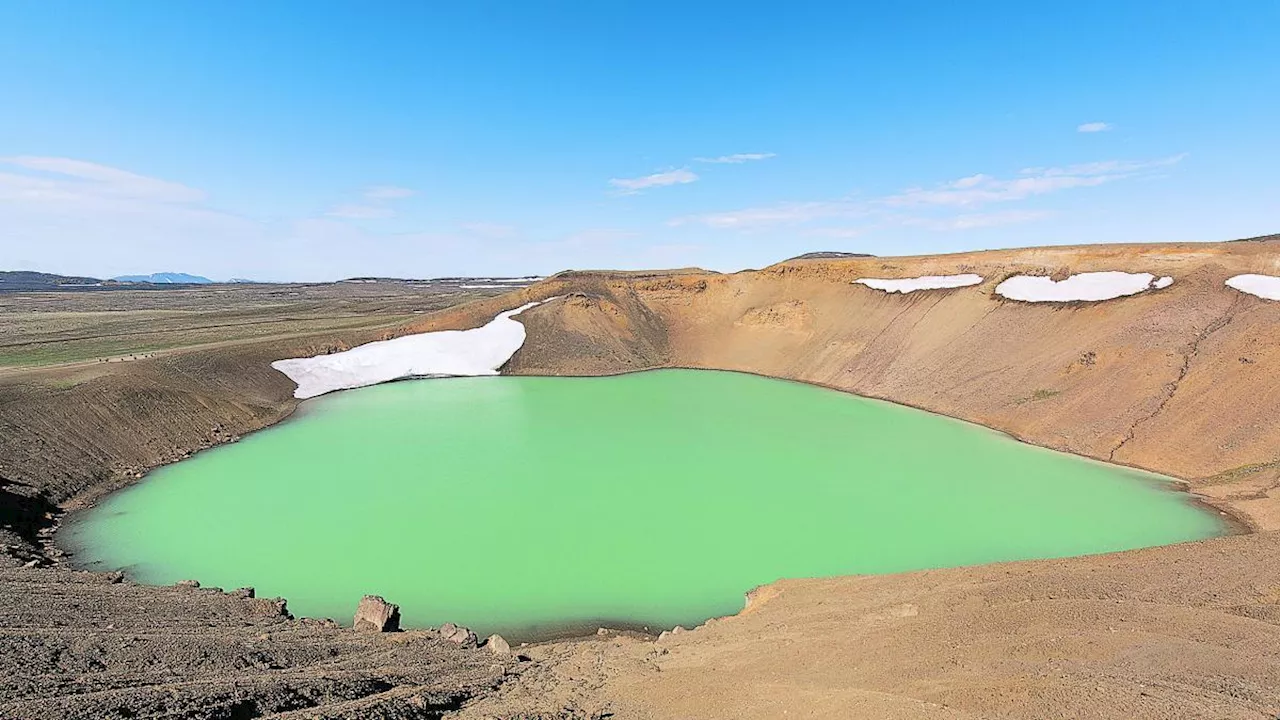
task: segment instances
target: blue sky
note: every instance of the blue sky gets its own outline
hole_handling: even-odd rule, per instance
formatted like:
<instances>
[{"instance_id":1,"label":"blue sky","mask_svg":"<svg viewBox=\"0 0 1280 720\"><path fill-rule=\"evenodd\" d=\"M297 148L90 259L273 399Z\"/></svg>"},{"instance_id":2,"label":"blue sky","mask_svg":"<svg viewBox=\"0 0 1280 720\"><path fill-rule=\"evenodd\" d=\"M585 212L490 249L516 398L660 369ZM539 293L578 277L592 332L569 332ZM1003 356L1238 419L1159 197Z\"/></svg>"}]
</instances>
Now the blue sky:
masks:
<instances>
[{"instance_id":1,"label":"blue sky","mask_svg":"<svg viewBox=\"0 0 1280 720\"><path fill-rule=\"evenodd\" d=\"M1280 2L1078 2L1053 4L1017 2L440 2L0 2L0 267L95 275L174 270L225 278L324 280L356 275L430 276L547 273L566 268L703 266L724 271L761 266L804 251L830 249L898 255L1046 244L1227 239L1280 231L1280 54L1275 51Z\"/></svg>"}]
</instances>

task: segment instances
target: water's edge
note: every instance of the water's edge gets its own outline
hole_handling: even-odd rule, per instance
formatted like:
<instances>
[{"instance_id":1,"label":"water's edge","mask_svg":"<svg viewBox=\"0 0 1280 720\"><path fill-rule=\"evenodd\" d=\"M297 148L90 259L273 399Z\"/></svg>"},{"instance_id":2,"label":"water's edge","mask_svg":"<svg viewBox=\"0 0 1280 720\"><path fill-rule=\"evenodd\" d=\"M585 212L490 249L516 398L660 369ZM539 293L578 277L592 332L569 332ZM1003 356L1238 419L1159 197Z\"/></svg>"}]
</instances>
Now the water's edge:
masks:
<instances>
[{"instance_id":1,"label":"water's edge","mask_svg":"<svg viewBox=\"0 0 1280 720\"><path fill-rule=\"evenodd\" d=\"M500 377L551 377L589 379L628 375L660 370L690 370L748 375L826 389L874 402L908 408L998 434L1022 444L1046 451L1075 457L1092 463L1135 471L1164 486L1168 491L1185 493L1188 501L1202 511L1213 515L1221 522L1224 532L1217 538L1258 532L1250 521L1226 505L1193 491L1190 481L1136 465L1115 462L1065 450L1047 447L1025 440L1014 433L909 403L878 396L852 392L846 389L815 381L773 376L762 373L720 368L677 365L664 365L613 373L583 376L547 375L517 375L498 372ZM237 441L242 438L233 438L197 450L178 460L148 468L141 478L130 478L128 483L106 493L97 493L83 499L79 496L63 505L72 507L53 521L52 544L67 554L58 564L76 570L103 572L102 568L77 561L79 547L68 543L69 534L61 531L76 525L93 509L109 498L134 488L152 475L153 471ZM580 621L545 626L545 632L535 631L533 643L593 636L597 627L655 635L654 631L643 624L601 618L598 623ZM259 431L276 427L306 414L313 405L292 398L288 408L278 419L242 436L246 437ZM1089 555L1094 556L1137 551L1142 547ZM757 588L746 593L743 610L748 605ZM978 565L996 565L1027 560L1010 560ZM406 376L389 382L426 379ZM338 618L339 623L349 626L349 620ZM929 568L902 572L929 572ZM1209 542L1214 538L1183 542ZM136 583L125 569L124 574ZM976 567L961 565L952 567Z\"/></svg>"}]
</instances>

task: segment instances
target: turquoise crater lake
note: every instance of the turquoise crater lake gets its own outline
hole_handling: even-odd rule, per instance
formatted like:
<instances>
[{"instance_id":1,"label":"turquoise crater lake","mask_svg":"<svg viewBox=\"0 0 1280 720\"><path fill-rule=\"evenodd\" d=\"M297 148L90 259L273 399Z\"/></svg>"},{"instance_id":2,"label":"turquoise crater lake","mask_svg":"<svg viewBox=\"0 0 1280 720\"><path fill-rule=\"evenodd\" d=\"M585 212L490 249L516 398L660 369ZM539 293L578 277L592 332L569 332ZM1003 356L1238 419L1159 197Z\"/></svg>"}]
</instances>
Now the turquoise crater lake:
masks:
<instances>
[{"instance_id":1,"label":"turquoise crater lake","mask_svg":"<svg viewBox=\"0 0 1280 720\"><path fill-rule=\"evenodd\" d=\"M726 372L663 370L606 378L487 377L399 382L309 400L288 422L164 468L77 518L61 536L83 565L123 569L143 583L166 584L188 578L227 588L254 586L260 595L284 595L295 614L349 620L361 595L376 592L401 605L406 627L453 622L522 639L622 622L664 628L737 612L748 589L780 578L872 573L1106 552L1210 537L1227 532L1221 520L1154 476L1025 445L990 430L924 412L802 384Z\"/></svg>"}]
</instances>

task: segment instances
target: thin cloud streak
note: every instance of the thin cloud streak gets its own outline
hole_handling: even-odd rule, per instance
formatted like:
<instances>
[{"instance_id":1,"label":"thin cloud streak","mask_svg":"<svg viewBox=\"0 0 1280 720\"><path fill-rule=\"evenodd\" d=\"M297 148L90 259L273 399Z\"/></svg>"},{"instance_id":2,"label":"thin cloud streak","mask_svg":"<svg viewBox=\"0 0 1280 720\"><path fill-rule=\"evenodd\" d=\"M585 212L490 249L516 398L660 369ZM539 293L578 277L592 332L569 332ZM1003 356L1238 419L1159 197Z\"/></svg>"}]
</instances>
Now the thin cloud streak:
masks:
<instances>
[{"instance_id":1,"label":"thin cloud streak","mask_svg":"<svg viewBox=\"0 0 1280 720\"><path fill-rule=\"evenodd\" d=\"M839 217L855 217L868 214L866 208L861 204L850 201L818 201L814 202L793 202L734 211L680 217L667 221L669 226L699 224L718 229L747 228L772 225L800 224L821 219Z\"/></svg>"},{"instance_id":2,"label":"thin cloud streak","mask_svg":"<svg viewBox=\"0 0 1280 720\"><path fill-rule=\"evenodd\" d=\"M699 179L698 175L685 168L682 168L635 178L615 178L608 180L609 184L624 194L633 194L650 188L692 183Z\"/></svg>"},{"instance_id":3,"label":"thin cloud streak","mask_svg":"<svg viewBox=\"0 0 1280 720\"><path fill-rule=\"evenodd\" d=\"M26 156L0 157L0 163L41 175L6 173L4 183L10 187L23 187L38 200L41 192L52 195L86 195L102 197L116 197L168 203L195 203L205 199L205 192L181 184L157 179L103 165L69 158Z\"/></svg>"},{"instance_id":4,"label":"thin cloud streak","mask_svg":"<svg viewBox=\"0 0 1280 720\"><path fill-rule=\"evenodd\" d=\"M369 186L361 194L363 202L337 204L325 213L326 216L344 219L382 219L394 217L398 212L390 206L396 201L411 197L417 194L413 189L394 186Z\"/></svg>"},{"instance_id":5,"label":"thin cloud streak","mask_svg":"<svg viewBox=\"0 0 1280 720\"><path fill-rule=\"evenodd\" d=\"M1095 186L1131 177L1180 162L1186 155L1183 154L1154 161L1122 161L1116 160L1075 165L1058 168L1028 168L1020 171L1020 178L1002 179L980 174L959 179L931 189L913 188L885 198L881 201L884 205L896 207L924 205L931 206L965 207L997 202L1015 201L1068 189Z\"/></svg>"},{"instance_id":6,"label":"thin cloud streak","mask_svg":"<svg viewBox=\"0 0 1280 720\"><path fill-rule=\"evenodd\" d=\"M861 200L851 198L828 201L790 202L739 210L677 217L667 221L669 226L698 225L719 229L743 229L782 225L800 225L823 219L865 217L882 219L896 211L914 210L921 214L918 224L928 227L959 229L988 226L980 224L1013 219L1021 223L1039 218L1026 214L997 216L958 215L950 220L933 216L939 211L959 212L993 203L1015 202L1075 188L1093 187L1132 177L1147 176L1178 163L1186 157L1186 153L1150 161L1114 160L1058 167L1022 169L1016 177L1003 179L984 174L976 174L944 183L932 188L910 188L884 197Z\"/></svg>"},{"instance_id":7,"label":"thin cloud streak","mask_svg":"<svg viewBox=\"0 0 1280 720\"><path fill-rule=\"evenodd\" d=\"M617 194L629 195L653 188L692 183L700 179L697 174L685 167L634 178L610 178L608 184L616 189ZM693 162L708 164L737 164L768 159L776 156L776 153L740 153L715 157L696 157Z\"/></svg>"},{"instance_id":8,"label":"thin cloud streak","mask_svg":"<svg viewBox=\"0 0 1280 720\"><path fill-rule=\"evenodd\" d=\"M347 219L379 219L392 217L396 214L393 209L381 206L353 204L338 204L325 213L326 216Z\"/></svg>"},{"instance_id":9,"label":"thin cloud streak","mask_svg":"<svg viewBox=\"0 0 1280 720\"><path fill-rule=\"evenodd\" d=\"M708 158L704 157L695 158L695 162L714 164L740 164L753 161L759 161L776 157L776 153L741 153Z\"/></svg>"},{"instance_id":10,"label":"thin cloud streak","mask_svg":"<svg viewBox=\"0 0 1280 720\"><path fill-rule=\"evenodd\" d=\"M1108 131L1113 129L1113 125L1105 122L1089 122L1077 126L1077 131L1081 133L1095 133Z\"/></svg>"},{"instance_id":11,"label":"thin cloud streak","mask_svg":"<svg viewBox=\"0 0 1280 720\"><path fill-rule=\"evenodd\" d=\"M1052 211L1028 211L1012 210L986 213L967 213L945 218L929 218L911 217L902 219L902 225L921 227L936 231L959 231L988 228L1033 222L1052 216Z\"/></svg>"},{"instance_id":12,"label":"thin cloud streak","mask_svg":"<svg viewBox=\"0 0 1280 720\"><path fill-rule=\"evenodd\" d=\"M253 277L263 280L328 280L359 275L423 277L464 274L523 274L558 270L559 254L585 253L603 267L614 265L613 257L622 251L639 258L651 249L624 247L636 234L622 229L590 228L568 236L560 246L542 247L521 237L517 228L474 222L456 232L375 232L347 220L386 217L394 209L385 205L412 196L412 191L379 186L356 193L355 201L334 206L328 216L289 218L266 221L215 210L203 204L204 192L184 185L115 168L67 158L0 158L0 226L9 242L0 243L0 266L103 277L161 270L180 270L216 278Z\"/></svg>"}]
</instances>

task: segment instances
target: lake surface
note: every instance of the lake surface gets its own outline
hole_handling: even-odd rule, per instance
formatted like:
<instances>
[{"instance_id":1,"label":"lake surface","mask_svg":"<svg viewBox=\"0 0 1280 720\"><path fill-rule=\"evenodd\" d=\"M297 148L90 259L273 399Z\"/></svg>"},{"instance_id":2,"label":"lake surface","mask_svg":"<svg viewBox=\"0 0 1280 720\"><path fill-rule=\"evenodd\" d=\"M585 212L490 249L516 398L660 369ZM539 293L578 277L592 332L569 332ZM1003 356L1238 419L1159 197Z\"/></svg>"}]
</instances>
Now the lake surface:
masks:
<instances>
[{"instance_id":1,"label":"lake surface","mask_svg":"<svg viewBox=\"0 0 1280 720\"><path fill-rule=\"evenodd\" d=\"M124 570L143 583L166 584L188 578L227 588L255 586L260 596L285 596L293 613L349 621L361 595L374 592L400 604L406 627L453 622L519 639L625 623L663 629L741 610L745 591L778 578L870 573L1105 552L1209 537L1226 532L1220 520L1153 476L1019 443L990 430L924 412L802 384L724 372L664 370L607 378L466 378L402 382L341 393L306 402L294 417L275 427L167 467L84 514L62 532L80 562Z\"/></svg>"}]
</instances>

